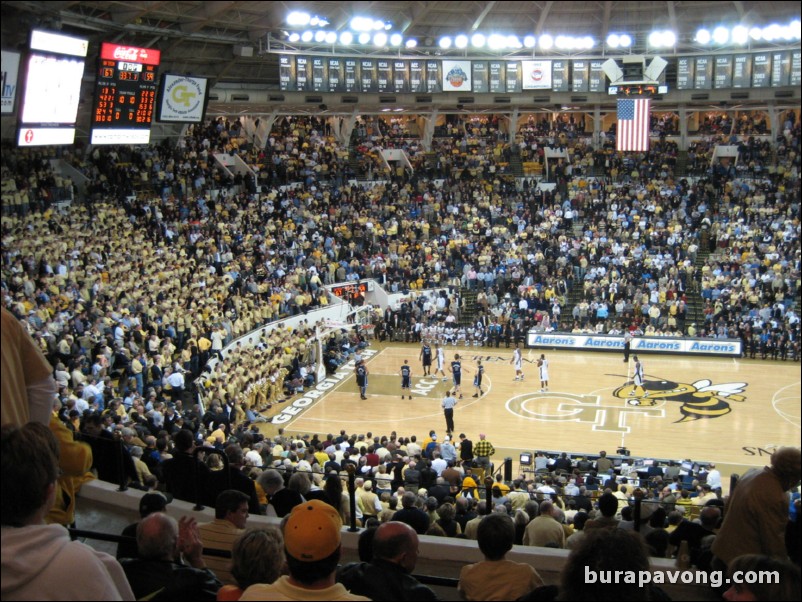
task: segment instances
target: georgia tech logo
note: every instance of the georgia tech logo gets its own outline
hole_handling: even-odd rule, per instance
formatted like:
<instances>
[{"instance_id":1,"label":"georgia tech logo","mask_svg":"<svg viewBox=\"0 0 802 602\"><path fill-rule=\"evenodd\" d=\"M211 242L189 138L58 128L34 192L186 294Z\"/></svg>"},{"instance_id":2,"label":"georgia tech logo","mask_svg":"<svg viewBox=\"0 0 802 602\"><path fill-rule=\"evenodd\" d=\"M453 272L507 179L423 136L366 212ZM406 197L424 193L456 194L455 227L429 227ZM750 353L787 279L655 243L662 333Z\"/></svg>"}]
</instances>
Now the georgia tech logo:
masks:
<instances>
[{"instance_id":1,"label":"georgia tech logo","mask_svg":"<svg viewBox=\"0 0 802 602\"><path fill-rule=\"evenodd\" d=\"M178 104L182 104L186 107L190 107L193 99L197 97L196 93L190 90L184 85L179 85L174 87L171 93L171 99Z\"/></svg>"},{"instance_id":2,"label":"georgia tech logo","mask_svg":"<svg viewBox=\"0 0 802 602\"><path fill-rule=\"evenodd\" d=\"M664 418L670 402L679 402L681 416L675 423L691 422L702 418L716 418L731 413L730 402L745 401L743 393L748 384L736 382L713 385L710 380L705 379L691 383L680 383L664 380L646 380L642 386L629 382L613 391L614 400L604 402L599 395L580 395L560 392L530 393L512 397L506 404L507 410L526 419L550 422L561 422L568 421L592 424L592 430L625 434L631 431L627 421L633 416L642 416L650 418Z\"/></svg>"},{"instance_id":3,"label":"georgia tech logo","mask_svg":"<svg viewBox=\"0 0 802 602\"><path fill-rule=\"evenodd\" d=\"M639 407L616 401L604 403L598 395L578 395L567 393L532 393L515 396L506 403L507 410L526 419L551 422L570 421L591 424L593 431L620 433L625 434L630 432L631 428L627 423L629 416L638 415L653 418L662 418L666 415L662 408Z\"/></svg>"},{"instance_id":4,"label":"georgia tech logo","mask_svg":"<svg viewBox=\"0 0 802 602\"><path fill-rule=\"evenodd\" d=\"M680 402L680 410L682 417L675 422L685 422L697 420L701 418L716 418L732 412L729 401L741 402L745 400L743 393L748 384L740 382L712 384L710 380L704 379L691 384L674 382L666 380L646 380L641 387L630 382L615 390L613 394L617 398L626 400L628 405L636 407L652 407L662 402Z\"/></svg>"},{"instance_id":5,"label":"georgia tech logo","mask_svg":"<svg viewBox=\"0 0 802 602\"><path fill-rule=\"evenodd\" d=\"M165 97L164 104L168 112L166 116L168 119L191 120L195 118L200 119L202 111L202 105L204 98L204 91L202 85L198 80L188 77L177 77L171 81L169 79L165 89Z\"/></svg>"}]
</instances>

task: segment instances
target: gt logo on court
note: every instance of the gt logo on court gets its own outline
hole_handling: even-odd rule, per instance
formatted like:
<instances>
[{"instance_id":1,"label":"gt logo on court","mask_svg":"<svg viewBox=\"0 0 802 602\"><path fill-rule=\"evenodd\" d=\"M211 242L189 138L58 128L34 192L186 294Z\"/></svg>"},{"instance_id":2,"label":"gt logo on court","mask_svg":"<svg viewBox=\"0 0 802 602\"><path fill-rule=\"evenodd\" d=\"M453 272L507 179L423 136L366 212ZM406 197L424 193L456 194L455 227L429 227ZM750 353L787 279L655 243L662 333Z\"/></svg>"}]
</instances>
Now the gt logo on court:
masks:
<instances>
[{"instance_id":1,"label":"gt logo on court","mask_svg":"<svg viewBox=\"0 0 802 602\"><path fill-rule=\"evenodd\" d=\"M578 422L592 425L592 431L626 434L630 432L629 419L635 415L651 418L665 418L665 412L662 408L630 406L620 400L604 403L598 395L578 395L567 393L529 393L516 396L507 401L506 408L511 412L525 419L549 422Z\"/></svg>"}]
</instances>

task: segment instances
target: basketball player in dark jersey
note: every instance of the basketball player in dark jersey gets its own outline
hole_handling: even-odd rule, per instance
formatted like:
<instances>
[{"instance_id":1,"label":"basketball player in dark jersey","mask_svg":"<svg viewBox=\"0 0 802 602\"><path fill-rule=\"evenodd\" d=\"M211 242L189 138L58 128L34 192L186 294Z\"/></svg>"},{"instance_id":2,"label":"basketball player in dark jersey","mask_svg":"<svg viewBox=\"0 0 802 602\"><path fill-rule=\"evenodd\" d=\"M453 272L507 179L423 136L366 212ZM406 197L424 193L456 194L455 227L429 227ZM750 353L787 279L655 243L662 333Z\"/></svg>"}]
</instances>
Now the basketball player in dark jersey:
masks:
<instances>
[{"instance_id":1,"label":"basketball player in dark jersey","mask_svg":"<svg viewBox=\"0 0 802 602\"><path fill-rule=\"evenodd\" d=\"M401 385L402 391L401 399L405 399L405 393L409 394L409 399L412 400L411 391L411 368L408 364L408 360L406 358L400 370L400 372L402 379Z\"/></svg>"},{"instance_id":2,"label":"basketball player in dark jersey","mask_svg":"<svg viewBox=\"0 0 802 602\"><path fill-rule=\"evenodd\" d=\"M461 363L459 354L455 354L455 359L451 363L450 370L452 374L453 381L454 387L454 394L459 393L459 399L463 398L461 391L461 377L463 369Z\"/></svg>"},{"instance_id":3,"label":"basketball player in dark jersey","mask_svg":"<svg viewBox=\"0 0 802 602\"><path fill-rule=\"evenodd\" d=\"M484 367L479 359L477 366L477 371L474 378L474 386L476 390L475 394L472 397L477 398L483 395L482 384L483 375L484 371Z\"/></svg>"},{"instance_id":4,"label":"basketball player in dark jersey","mask_svg":"<svg viewBox=\"0 0 802 602\"><path fill-rule=\"evenodd\" d=\"M368 376L369 372L364 362L364 360L360 360L357 365L356 370L356 379L360 392L361 399L367 399L366 394L368 382Z\"/></svg>"},{"instance_id":5,"label":"basketball player in dark jersey","mask_svg":"<svg viewBox=\"0 0 802 602\"><path fill-rule=\"evenodd\" d=\"M423 375L426 376L430 375L432 362L432 350L430 345L428 341L424 341L422 345L421 351L419 357L422 361L423 369Z\"/></svg>"}]
</instances>

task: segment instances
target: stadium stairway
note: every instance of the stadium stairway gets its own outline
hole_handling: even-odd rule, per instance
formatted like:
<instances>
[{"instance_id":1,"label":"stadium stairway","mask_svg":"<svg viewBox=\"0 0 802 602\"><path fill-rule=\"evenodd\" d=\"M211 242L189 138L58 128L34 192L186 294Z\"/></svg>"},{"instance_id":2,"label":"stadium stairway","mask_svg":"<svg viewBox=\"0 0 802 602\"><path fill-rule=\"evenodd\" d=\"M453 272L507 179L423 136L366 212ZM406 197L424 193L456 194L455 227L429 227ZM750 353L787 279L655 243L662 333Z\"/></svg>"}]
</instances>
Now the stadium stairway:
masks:
<instances>
[{"instance_id":1,"label":"stadium stairway","mask_svg":"<svg viewBox=\"0 0 802 602\"><path fill-rule=\"evenodd\" d=\"M583 299L583 280L574 280L571 288L568 292L565 305L561 309L561 321L568 324L572 328L573 324L572 311L574 307ZM572 236L580 240L587 226L586 220L577 219L572 222ZM569 264L567 268L573 271L573 264Z\"/></svg>"},{"instance_id":2,"label":"stadium stairway","mask_svg":"<svg viewBox=\"0 0 802 602\"><path fill-rule=\"evenodd\" d=\"M688 159L688 155L687 151L679 151L677 158L675 167L674 172L675 177L680 178L687 177L688 173L687 166Z\"/></svg>"},{"instance_id":3,"label":"stadium stairway","mask_svg":"<svg viewBox=\"0 0 802 602\"><path fill-rule=\"evenodd\" d=\"M458 324L466 326L473 324L476 320L478 314L476 302L478 295L477 291L465 287L461 287L460 290L461 306Z\"/></svg>"},{"instance_id":4,"label":"stadium stairway","mask_svg":"<svg viewBox=\"0 0 802 602\"><path fill-rule=\"evenodd\" d=\"M517 147L512 150L510 154L509 167L509 173L516 177L524 177L524 172L520 154L520 151Z\"/></svg>"},{"instance_id":5,"label":"stadium stairway","mask_svg":"<svg viewBox=\"0 0 802 602\"><path fill-rule=\"evenodd\" d=\"M572 317L573 308L583 300L583 280L574 280L571 288L568 292L566 303L561 309L561 319L562 323L567 324L570 330L573 328L573 315Z\"/></svg>"},{"instance_id":6,"label":"stadium stairway","mask_svg":"<svg viewBox=\"0 0 802 602\"><path fill-rule=\"evenodd\" d=\"M437 152L430 151L425 154L425 168L433 173L437 172L439 161L439 156Z\"/></svg>"},{"instance_id":7,"label":"stadium stairway","mask_svg":"<svg viewBox=\"0 0 802 602\"><path fill-rule=\"evenodd\" d=\"M348 164L352 173L355 174L355 179L360 180L366 180L366 176L361 172L361 164L359 155L358 155L355 147L352 143L348 148Z\"/></svg>"},{"instance_id":8,"label":"stadium stairway","mask_svg":"<svg viewBox=\"0 0 802 602\"><path fill-rule=\"evenodd\" d=\"M696 275L686 292L686 327L692 323L701 328L705 321L704 310L705 302L701 295L701 270L711 254L707 249L700 249L697 254L694 264L696 271Z\"/></svg>"}]
</instances>

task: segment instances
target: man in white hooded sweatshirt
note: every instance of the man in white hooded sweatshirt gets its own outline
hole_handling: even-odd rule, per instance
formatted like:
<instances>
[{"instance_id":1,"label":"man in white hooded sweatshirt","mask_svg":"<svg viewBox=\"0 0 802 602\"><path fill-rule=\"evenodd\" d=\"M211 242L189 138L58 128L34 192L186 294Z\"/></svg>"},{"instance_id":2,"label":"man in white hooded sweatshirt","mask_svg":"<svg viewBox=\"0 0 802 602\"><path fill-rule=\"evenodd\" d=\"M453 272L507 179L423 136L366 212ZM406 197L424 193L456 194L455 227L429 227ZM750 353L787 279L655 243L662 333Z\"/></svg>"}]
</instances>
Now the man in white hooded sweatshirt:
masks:
<instances>
[{"instance_id":1,"label":"man in white hooded sweatshirt","mask_svg":"<svg viewBox=\"0 0 802 602\"><path fill-rule=\"evenodd\" d=\"M0 460L2 467L2 518L0 596L3 600L134 600L134 596L120 564L110 555L97 551L82 543L70 540L68 532L61 524L45 524L45 518L55 499L56 481L59 475L58 444L48 427L38 423L29 423L20 427L4 426L0 438L2 450Z\"/></svg>"}]
</instances>

